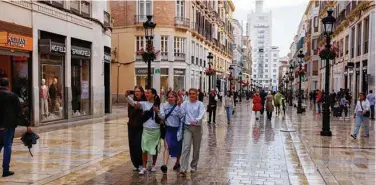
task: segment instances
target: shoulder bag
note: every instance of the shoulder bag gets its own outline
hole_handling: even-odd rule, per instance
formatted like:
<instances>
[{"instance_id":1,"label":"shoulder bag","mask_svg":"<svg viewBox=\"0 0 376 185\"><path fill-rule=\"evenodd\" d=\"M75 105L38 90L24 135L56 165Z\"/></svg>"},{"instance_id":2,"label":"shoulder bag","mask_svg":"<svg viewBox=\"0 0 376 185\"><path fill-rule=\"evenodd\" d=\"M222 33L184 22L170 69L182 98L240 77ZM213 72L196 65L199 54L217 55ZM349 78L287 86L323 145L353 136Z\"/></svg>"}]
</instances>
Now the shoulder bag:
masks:
<instances>
[{"instance_id":1,"label":"shoulder bag","mask_svg":"<svg viewBox=\"0 0 376 185\"><path fill-rule=\"evenodd\" d=\"M363 113L364 118L365 117L369 117L370 115L370 113L367 109L366 113ZM364 110L362 105L362 101L360 101L360 104L362 111Z\"/></svg>"},{"instance_id":2,"label":"shoulder bag","mask_svg":"<svg viewBox=\"0 0 376 185\"><path fill-rule=\"evenodd\" d=\"M165 139L166 130L166 126L165 124L161 124L160 127L160 131L161 137L160 135L161 139ZM176 103L166 115L164 121L163 119L164 123L171 114L177 105Z\"/></svg>"}]
</instances>

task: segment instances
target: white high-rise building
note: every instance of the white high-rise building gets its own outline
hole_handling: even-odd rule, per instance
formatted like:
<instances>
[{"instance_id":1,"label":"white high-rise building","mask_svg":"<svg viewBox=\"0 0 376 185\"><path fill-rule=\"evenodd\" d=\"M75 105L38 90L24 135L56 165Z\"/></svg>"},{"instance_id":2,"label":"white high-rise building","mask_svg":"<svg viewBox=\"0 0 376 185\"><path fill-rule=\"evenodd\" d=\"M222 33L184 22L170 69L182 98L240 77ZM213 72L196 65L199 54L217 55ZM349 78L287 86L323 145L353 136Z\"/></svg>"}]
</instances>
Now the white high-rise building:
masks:
<instances>
[{"instance_id":1,"label":"white high-rise building","mask_svg":"<svg viewBox=\"0 0 376 185\"><path fill-rule=\"evenodd\" d=\"M252 79L257 81L259 83L266 89L272 90L270 89L276 90L278 85L278 69L279 65L278 61L279 55L279 51L278 47L272 46L272 16L271 12L267 12L263 11L263 0L258 0L254 3L256 4L255 10L248 15L247 26L247 34L251 39L251 45L253 50L252 59L253 63L252 68Z\"/></svg>"}]
</instances>

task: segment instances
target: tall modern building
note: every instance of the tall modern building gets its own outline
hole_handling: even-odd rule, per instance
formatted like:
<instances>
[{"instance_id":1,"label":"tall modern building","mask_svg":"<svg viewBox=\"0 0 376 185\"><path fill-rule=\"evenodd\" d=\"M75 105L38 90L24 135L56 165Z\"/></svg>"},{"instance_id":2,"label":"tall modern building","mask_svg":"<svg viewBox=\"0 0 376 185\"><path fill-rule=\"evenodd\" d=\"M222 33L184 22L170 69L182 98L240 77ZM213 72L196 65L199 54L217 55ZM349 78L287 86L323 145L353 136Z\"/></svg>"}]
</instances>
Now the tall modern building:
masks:
<instances>
[{"instance_id":1,"label":"tall modern building","mask_svg":"<svg viewBox=\"0 0 376 185\"><path fill-rule=\"evenodd\" d=\"M252 56L253 65L252 68L252 78L262 85L266 89L277 89L278 83L277 79L278 77L278 65L279 51L278 47L272 46L272 16L271 12L267 12L263 10L263 0L257 0L255 3L255 11L254 11L248 15L247 26L247 34L251 40L251 45L253 49Z\"/></svg>"}]
</instances>

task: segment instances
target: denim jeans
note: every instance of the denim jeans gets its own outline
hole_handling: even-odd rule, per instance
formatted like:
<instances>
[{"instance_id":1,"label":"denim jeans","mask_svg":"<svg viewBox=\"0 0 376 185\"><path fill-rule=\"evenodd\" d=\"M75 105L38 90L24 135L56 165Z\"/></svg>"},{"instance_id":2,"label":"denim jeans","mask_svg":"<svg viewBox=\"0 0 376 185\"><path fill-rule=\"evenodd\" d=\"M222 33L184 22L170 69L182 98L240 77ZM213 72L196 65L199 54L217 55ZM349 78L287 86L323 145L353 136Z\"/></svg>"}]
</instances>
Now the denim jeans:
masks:
<instances>
[{"instance_id":1,"label":"denim jeans","mask_svg":"<svg viewBox=\"0 0 376 185\"><path fill-rule=\"evenodd\" d=\"M316 112L317 114L321 114L321 102L317 102L316 104L317 104L316 108Z\"/></svg>"},{"instance_id":2,"label":"denim jeans","mask_svg":"<svg viewBox=\"0 0 376 185\"><path fill-rule=\"evenodd\" d=\"M226 112L227 116L227 120L230 121L231 121L232 112L232 108L230 107L225 107Z\"/></svg>"},{"instance_id":3,"label":"denim jeans","mask_svg":"<svg viewBox=\"0 0 376 185\"><path fill-rule=\"evenodd\" d=\"M375 115L375 105L370 105L370 117L373 119Z\"/></svg>"},{"instance_id":4,"label":"denim jeans","mask_svg":"<svg viewBox=\"0 0 376 185\"><path fill-rule=\"evenodd\" d=\"M368 118L364 117L362 113L363 112L357 112L356 115L356 120L355 118L356 123L355 128L353 133L354 134L352 135L356 137L359 131L361 125L363 122L363 124L365 131L365 135L369 135L369 131Z\"/></svg>"},{"instance_id":5,"label":"denim jeans","mask_svg":"<svg viewBox=\"0 0 376 185\"><path fill-rule=\"evenodd\" d=\"M2 168L3 166L3 172L8 171L9 171L12 149L13 140L15 132L15 128L10 129L4 130L0 132L0 138L1 136L3 146L2 147L4 148L3 153L3 163Z\"/></svg>"}]
</instances>

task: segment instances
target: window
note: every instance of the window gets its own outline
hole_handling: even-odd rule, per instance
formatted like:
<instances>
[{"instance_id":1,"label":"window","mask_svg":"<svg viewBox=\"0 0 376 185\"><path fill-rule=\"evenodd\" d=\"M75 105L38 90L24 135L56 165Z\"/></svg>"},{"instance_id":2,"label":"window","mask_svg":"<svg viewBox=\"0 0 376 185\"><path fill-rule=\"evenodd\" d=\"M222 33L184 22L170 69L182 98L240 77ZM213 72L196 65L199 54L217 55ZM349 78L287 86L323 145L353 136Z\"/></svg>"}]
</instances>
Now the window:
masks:
<instances>
[{"instance_id":1,"label":"window","mask_svg":"<svg viewBox=\"0 0 376 185\"><path fill-rule=\"evenodd\" d=\"M146 20L146 15L153 15L152 8L152 0L139 0L138 3L138 15L142 15L142 18Z\"/></svg>"},{"instance_id":2,"label":"window","mask_svg":"<svg viewBox=\"0 0 376 185\"><path fill-rule=\"evenodd\" d=\"M144 49L144 36L136 36L136 51L138 51L142 49Z\"/></svg>"},{"instance_id":3,"label":"window","mask_svg":"<svg viewBox=\"0 0 376 185\"><path fill-rule=\"evenodd\" d=\"M351 35L351 44L350 42L351 46L351 58L355 57L354 56L354 52L355 40L355 28L356 27L352 28Z\"/></svg>"},{"instance_id":4,"label":"window","mask_svg":"<svg viewBox=\"0 0 376 185\"><path fill-rule=\"evenodd\" d=\"M360 56L361 52L361 24L360 22L357 26L357 45L356 43L357 47L357 55L355 56Z\"/></svg>"},{"instance_id":5,"label":"window","mask_svg":"<svg viewBox=\"0 0 376 185\"><path fill-rule=\"evenodd\" d=\"M111 23L110 19L111 21L110 14L108 12L104 11L104 24L106 27L110 27L111 26L110 22Z\"/></svg>"},{"instance_id":6,"label":"window","mask_svg":"<svg viewBox=\"0 0 376 185\"><path fill-rule=\"evenodd\" d=\"M273 83L276 83L276 80L273 80Z\"/></svg>"},{"instance_id":7,"label":"window","mask_svg":"<svg viewBox=\"0 0 376 185\"><path fill-rule=\"evenodd\" d=\"M314 32L318 32L318 18L316 15L314 18Z\"/></svg>"},{"instance_id":8,"label":"window","mask_svg":"<svg viewBox=\"0 0 376 185\"><path fill-rule=\"evenodd\" d=\"M176 17L182 18L186 17L184 15L184 0L177 0L176 3Z\"/></svg>"},{"instance_id":9,"label":"window","mask_svg":"<svg viewBox=\"0 0 376 185\"><path fill-rule=\"evenodd\" d=\"M185 38L179 37L174 37L174 56L179 56L184 57L185 49Z\"/></svg>"},{"instance_id":10,"label":"window","mask_svg":"<svg viewBox=\"0 0 376 185\"><path fill-rule=\"evenodd\" d=\"M315 7L318 7L320 2L321 1L315 1Z\"/></svg>"},{"instance_id":11,"label":"window","mask_svg":"<svg viewBox=\"0 0 376 185\"><path fill-rule=\"evenodd\" d=\"M368 53L368 49L369 37L369 17L367 17L364 21L364 29L363 27L364 36L363 40L364 40L363 54L364 54Z\"/></svg>"},{"instance_id":12,"label":"window","mask_svg":"<svg viewBox=\"0 0 376 185\"><path fill-rule=\"evenodd\" d=\"M277 54L272 55L275 57L277 57ZM275 60L276 62L276 59Z\"/></svg>"},{"instance_id":13,"label":"window","mask_svg":"<svg viewBox=\"0 0 376 185\"><path fill-rule=\"evenodd\" d=\"M81 1L81 14L86 17L90 17L91 13L91 6L90 2L86 1Z\"/></svg>"},{"instance_id":14,"label":"window","mask_svg":"<svg viewBox=\"0 0 376 185\"><path fill-rule=\"evenodd\" d=\"M344 42L345 46L345 53L347 56L348 52L349 38L349 35L347 35L345 39L345 44Z\"/></svg>"},{"instance_id":15,"label":"window","mask_svg":"<svg viewBox=\"0 0 376 185\"><path fill-rule=\"evenodd\" d=\"M73 0L71 1L70 2L70 7L71 11L72 11L77 14L80 14L80 4L79 0Z\"/></svg>"},{"instance_id":16,"label":"window","mask_svg":"<svg viewBox=\"0 0 376 185\"><path fill-rule=\"evenodd\" d=\"M339 49L339 53L341 58L343 55L343 51L344 47L343 49L344 43L344 39L342 39L340 40Z\"/></svg>"},{"instance_id":17,"label":"window","mask_svg":"<svg viewBox=\"0 0 376 185\"><path fill-rule=\"evenodd\" d=\"M277 67L277 64L273 64L273 67Z\"/></svg>"},{"instance_id":18,"label":"window","mask_svg":"<svg viewBox=\"0 0 376 185\"><path fill-rule=\"evenodd\" d=\"M268 79L268 75L264 75L266 79L267 77Z\"/></svg>"},{"instance_id":19,"label":"window","mask_svg":"<svg viewBox=\"0 0 376 185\"><path fill-rule=\"evenodd\" d=\"M161 36L161 55L167 55L168 49L168 36Z\"/></svg>"},{"instance_id":20,"label":"window","mask_svg":"<svg viewBox=\"0 0 376 185\"><path fill-rule=\"evenodd\" d=\"M268 69L265 69L265 72L268 72Z\"/></svg>"},{"instance_id":21,"label":"window","mask_svg":"<svg viewBox=\"0 0 376 185\"><path fill-rule=\"evenodd\" d=\"M313 39L312 43L312 47L314 55L317 55L318 54L317 47L317 39Z\"/></svg>"},{"instance_id":22,"label":"window","mask_svg":"<svg viewBox=\"0 0 376 185\"><path fill-rule=\"evenodd\" d=\"M276 75L273 75L273 78L276 78Z\"/></svg>"},{"instance_id":23,"label":"window","mask_svg":"<svg viewBox=\"0 0 376 185\"><path fill-rule=\"evenodd\" d=\"M268 64L265 64L265 67L268 67Z\"/></svg>"},{"instance_id":24,"label":"window","mask_svg":"<svg viewBox=\"0 0 376 185\"><path fill-rule=\"evenodd\" d=\"M274 59L274 62L277 62L277 59Z\"/></svg>"},{"instance_id":25,"label":"window","mask_svg":"<svg viewBox=\"0 0 376 185\"><path fill-rule=\"evenodd\" d=\"M276 69L273 69L273 72L276 72Z\"/></svg>"}]
</instances>

